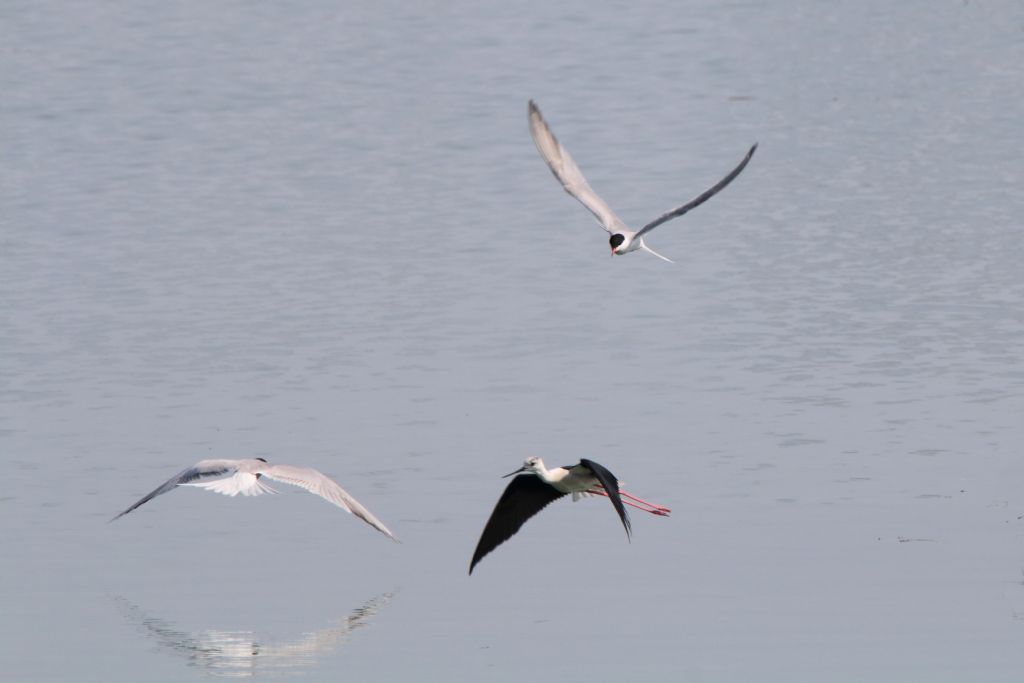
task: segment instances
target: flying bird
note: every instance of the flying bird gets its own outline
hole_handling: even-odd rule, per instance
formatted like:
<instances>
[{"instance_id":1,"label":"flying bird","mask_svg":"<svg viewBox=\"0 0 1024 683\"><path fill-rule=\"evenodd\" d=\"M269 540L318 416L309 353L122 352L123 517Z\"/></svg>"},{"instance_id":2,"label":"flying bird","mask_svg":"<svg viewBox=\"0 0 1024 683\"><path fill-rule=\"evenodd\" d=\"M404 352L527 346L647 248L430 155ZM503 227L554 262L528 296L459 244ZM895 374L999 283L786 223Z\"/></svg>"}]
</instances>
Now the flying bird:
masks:
<instances>
[{"instance_id":1,"label":"flying bird","mask_svg":"<svg viewBox=\"0 0 1024 683\"><path fill-rule=\"evenodd\" d=\"M594 461L582 458L578 464L547 469L540 457L531 457L526 460L521 468L504 477L517 476L509 483L494 509L483 531L471 561L469 571L470 575L481 559L517 532L525 522L553 501L571 493L574 501L589 495L601 495L609 498L625 529L628 539L631 533L630 521L624 507L626 505L660 516L669 516L670 508L651 503L620 490L617 478L608 470Z\"/></svg>"},{"instance_id":2,"label":"flying bird","mask_svg":"<svg viewBox=\"0 0 1024 683\"><path fill-rule=\"evenodd\" d=\"M531 134L538 150L554 175L559 180L566 192L583 204L595 217L600 226L610 234L609 242L612 256L625 254L640 249L650 253L666 261L673 262L645 244L643 237L649 232L663 223L680 216L703 203L722 190L743 171L757 148L756 143L751 147L739 165L715 185L689 202L666 212L638 230L632 231L592 189L569 153L554 136L536 104L531 99L528 109Z\"/></svg>"},{"instance_id":3,"label":"flying bird","mask_svg":"<svg viewBox=\"0 0 1024 683\"><path fill-rule=\"evenodd\" d=\"M321 497L361 519L393 540L398 541L390 530L361 504L334 481L315 469L290 465L271 465L263 458L237 460L221 459L203 460L179 473L110 520L114 521L127 514L154 498L179 486L194 486L233 497L239 495L252 496L278 492L263 482L264 478L297 486Z\"/></svg>"}]
</instances>

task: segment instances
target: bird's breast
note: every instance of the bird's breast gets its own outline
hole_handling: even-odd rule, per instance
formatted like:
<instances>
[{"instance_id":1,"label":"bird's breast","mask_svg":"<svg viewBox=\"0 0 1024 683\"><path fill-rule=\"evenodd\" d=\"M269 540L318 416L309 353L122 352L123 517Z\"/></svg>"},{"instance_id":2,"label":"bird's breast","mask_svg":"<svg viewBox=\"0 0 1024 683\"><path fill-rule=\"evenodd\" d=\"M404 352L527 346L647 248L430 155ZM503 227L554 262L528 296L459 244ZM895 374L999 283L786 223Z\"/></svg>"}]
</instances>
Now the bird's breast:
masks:
<instances>
[{"instance_id":1,"label":"bird's breast","mask_svg":"<svg viewBox=\"0 0 1024 683\"><path fill-rule=\"evenodd\" d=\"M617 251L618 254L625 254L639 249L640 244L640 240L629 239L622 245L621 245Z\"/></svg>"},{"instance_id":2,"label":"bird's breast","mask_svg":"<svg viewBox=\"0 0 1024 683\"><path fill-rule=\"evenodd\" d=\"M552 481L548 482L555 488L562 493L575 493L585 491L598 484L597 479L588 473L580 473L562 470L562 475L556 479L552 476Z\"/></svg>"}]
</instances>

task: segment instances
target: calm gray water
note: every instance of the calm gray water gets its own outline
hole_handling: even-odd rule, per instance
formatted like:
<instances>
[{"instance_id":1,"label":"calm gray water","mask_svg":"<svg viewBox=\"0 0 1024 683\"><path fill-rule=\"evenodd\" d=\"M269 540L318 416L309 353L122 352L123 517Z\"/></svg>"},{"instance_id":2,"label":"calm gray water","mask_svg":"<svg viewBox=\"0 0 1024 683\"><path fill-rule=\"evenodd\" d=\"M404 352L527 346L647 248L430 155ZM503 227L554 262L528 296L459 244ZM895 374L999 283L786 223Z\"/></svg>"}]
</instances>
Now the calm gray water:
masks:
<instances>
[{"instance_id":1,"label":"calm gray water","mask_svg":"<svg viewBox=\"0 0 1024 683\"><path fill-rule=\"evenodd\" d=\"M1016 2L591 3L574 0L519 8L505 3L6 3L0 10L0 463L0 677L14 681L188 681L214 676L297 676L314 680L395 680L1018 681L1024 673L1024 225L1024 7ZM636 493L674 508L669 520L636 513L630 545L606 502L557 503L466 576L470 554L508 473L530 454L560 465L588 456L608 466ZM175 491L111 525L106 520L181 468L204 457L256 457L317 467L335 477L399 535L399 546L300 490L272 498L233 500L191 489ZM597 189L626 221L639 225L713 184L757 141L761 147L743 176L708 204L651 234L650 243L676 265L639 253L609 260L605 236L547 172L528 135L525 104L533 97Z\"/></svg>"}]
</instances>

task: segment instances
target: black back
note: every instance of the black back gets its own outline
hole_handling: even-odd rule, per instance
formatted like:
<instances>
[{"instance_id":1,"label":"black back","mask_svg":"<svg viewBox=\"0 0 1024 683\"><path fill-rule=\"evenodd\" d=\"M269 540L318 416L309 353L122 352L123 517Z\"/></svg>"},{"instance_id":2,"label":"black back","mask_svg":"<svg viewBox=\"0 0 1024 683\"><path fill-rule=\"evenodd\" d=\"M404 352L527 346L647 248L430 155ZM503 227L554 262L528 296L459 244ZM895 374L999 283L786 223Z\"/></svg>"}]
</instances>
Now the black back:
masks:
<instances>
[{"instance_id":1,"label":"black back","mask_svg":"<svg viewBox=\"0 0 1024 683\"><path fill-rule=\"evenodd\" d=\"M485 556L516 533L526 521L552 502L565 495L543 481L534 474L521 474L512 479L497 503L483 531L470 564L469 573L471 574L476 564Z\"/></svg>"},{"instance_id":2,"label":"black back","mask_svg":"<svg viewBox=\"0 0 1024 683\"><path fill-rule=\"evenodd\" d=\"M589 469L598 480L606 492L621 520L627 534L628 539L631 535L631 526L619 493L618 480L612 473L601 465L593 461L586 459L581 459L580 464Z\"/></svg>"}]
</instances>

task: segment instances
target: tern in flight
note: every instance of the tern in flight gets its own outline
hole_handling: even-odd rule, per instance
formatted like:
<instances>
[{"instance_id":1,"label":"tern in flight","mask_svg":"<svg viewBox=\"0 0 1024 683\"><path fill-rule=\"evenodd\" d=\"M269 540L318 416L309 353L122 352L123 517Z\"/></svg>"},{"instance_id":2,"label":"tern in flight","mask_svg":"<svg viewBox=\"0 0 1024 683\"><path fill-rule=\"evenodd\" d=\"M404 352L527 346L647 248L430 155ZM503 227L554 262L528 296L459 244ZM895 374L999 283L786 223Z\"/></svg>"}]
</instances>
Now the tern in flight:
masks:
<instances>
[{"instance_id":1,"label":"tern in flight","mask_svg":"<svg viewBox=\"0 0 1024 683\"><path fill-rule=\"evenodd\" d=\"M361 519L393 540L398 541L390 530L361 504L335 482L315 469L289 465L271 465L263 458L237 460L221 459L203 460L177 474L112 519L113 521L131 512L150 500L179 486L194 486L233 497L239 495L252 496L278 492L260 480L264 478L297 486L321 497Z\"/></svg>"},{"instance_id":2,"label":"tern in flight","mask_svg":"<svg viewBox=\"0 0 1024 683\"><path fill-rule=\"evenodd\" d=\"M757 148L757 144L753 145L738 166L715 185L689 202L667 212L635 231L631 230L592 189L569 153L554 136L536 104L531 99L528 109L531 134L538 150L556 178L560 181L565 191L585 206L595 217L600 226L610 234L609 240L612 256L625 254L640 249L648 252L668 262L673 262L646 245L643 238L646 234L663 223L680 216L703 203L722 190L743 171Z\"/></svg>"},{"instance_id":3,"label":"tern in flight","mask_svg":"<svg viewBox=\"0 0 1024 683\"><path fill-rule=\"evenodd\" d=\"M481 559L517 532L525 522L555 500L570 493L575 500L588 495L600 495L608 497L616 510L629 538L632 529L623 504L665 517L671 513L669 508L651 503L620 490L617 478L608 470L594 461L582 458L578 464L547 469L540 457L531 457L526 460L521 468L504 477L516 476L507 487L495 507L483 531L470 564L469 574Z\"/></svg>"}]
</instances>

